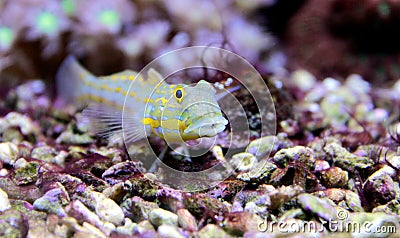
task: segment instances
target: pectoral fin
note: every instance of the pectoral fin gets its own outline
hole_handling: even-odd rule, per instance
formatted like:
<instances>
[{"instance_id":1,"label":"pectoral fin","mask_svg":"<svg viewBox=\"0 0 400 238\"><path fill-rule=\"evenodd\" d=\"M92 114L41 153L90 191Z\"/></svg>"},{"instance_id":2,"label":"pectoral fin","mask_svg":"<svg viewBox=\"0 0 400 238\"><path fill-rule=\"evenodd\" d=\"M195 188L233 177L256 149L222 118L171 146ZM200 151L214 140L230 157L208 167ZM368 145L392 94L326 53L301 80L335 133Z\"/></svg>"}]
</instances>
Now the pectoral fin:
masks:
<instances>
[{"instance_id":1,"label":"pectoral fin","mask_svg":"<svg viewBox=\"0 0 400 238\"><path fill-rule=\"evenodd\" d=\"M97 135L107 138L111 137L114 133L122 130L122 117L121 110L112 107L99 104L92 104L85 108L82 114L91 131Z\"/></svg>"},{"instance_id":2,"label":"pectoral fin","mask_svg":"<svg viewBox=\"0 0 400 238\"><path fill-rule=\"evenodd\" d=\"M125 142L127 143L131 143L146 137L143 124L141 124L139 119L135 117L135 113L126 112L126 115L131 115L133 117L125 116L123 120L123 116L121 108L118 108L101 104L91 104L82 113L84 117L92 131L98 135L108 139L116 133L124 132ZM113 139L124 139L122 138L117 138L113 137Z\"/></svg>"}]
</instances>

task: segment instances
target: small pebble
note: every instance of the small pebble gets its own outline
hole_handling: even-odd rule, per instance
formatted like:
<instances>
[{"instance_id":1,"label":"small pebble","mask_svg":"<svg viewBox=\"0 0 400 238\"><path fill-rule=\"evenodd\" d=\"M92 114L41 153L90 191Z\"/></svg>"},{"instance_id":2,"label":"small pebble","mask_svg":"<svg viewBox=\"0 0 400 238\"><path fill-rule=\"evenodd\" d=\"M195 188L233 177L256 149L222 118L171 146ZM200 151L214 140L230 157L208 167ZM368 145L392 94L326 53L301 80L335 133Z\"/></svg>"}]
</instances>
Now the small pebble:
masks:
<instances>
[{"instance_id":1,"label":"small pebble","mask_svg":"<svg viewBox=\"0 0 400 238\"><path fill-rule=\"evenodd\" d=\"M102 194L98 192L91 191L89 194L89 198L94 202L94 208L97 215L104 221L110 222L111 223L115 225L117 225L121 224L124 218L124 214L120 206L113 201Z\"/></svg>"},{"instance_id":2,"label":"small pebble","mask_svg":"<svg viewBox=\"0 0 400 238\"><path fill-rule=\"evenodd\" d=\"M269 153L274 149L274 143L276 142L277 138L276 136L267 136L251 141L249 145L247 147L245 151L254 155L258 158L262 158L263 157Z\"/></svg>"},{"instance_id":3,"label":"small pebble","mask_svg":"<svg viewBox=\"0 0 400 238\"><path fill-rule=\"evenodd\" d=\"M10 127L19 127L23 135L28 135L33 133L36 132L38 127L34 125L32 121L29 117L16 112L11 112L7 114L5 118Z\"/></svg>"},{"instance_id":4,"label":"small pebble","mask_svg":"<svg viewBox=\"0 0 400 238\"><path fill-rule=\"evenodd\" d=\"M337 212L335 208L326 200L317 197L310 194L304 193L305 194L300 194L297 198L297 200L300 205L305 211L310 212L327 221L331 219L336 220L337 216Z\"/></svg>"},{"instance_id":5,"label":"small pebble","mask_svg":"<svg viewBox=\"0 0 400 238\"><path fill-rule=\"evenodd\" d=\"M316 79L314 75L313 75L309 72L305 70L300 70L297 70L292 73L291 78L294 84L303 91L307 91L311 89L315 85L316 81Z\"/></svg>"},{"instance_id":6,"label":"small pebble","mask_svg":"<svg viewBox=\"0 0 400 238\"><path fill-rule=\"evenodd\" d=\"M178 230L176 226L174 226L166 224L163 224L159 226L157 230L158 234L163 238L185 238Z\"/></svg>"},{"instance_id":7,"label":"small pebble","mask_svg":"<svg viewBox=\"0 0 400 238\"><path fill-rule=\"evenodd\" d=\"M245 152L241 152L243 153L240 153L233 155L231 160L229 161L234 169L235 168L237 169L235 170L242 172L246 172L250 170L254 167L257 162L257 160L255 156L253 154Z\"/></svg>"},{"instance_id":8,"label":"small pebble","mask_svg":"<svg viewBox=\"0 0 400 238\"><path fill-rule=\"evenodd\" d=\"M57 150L52 147L45 145L43 146L37 147L33 149L31 153L31 157L49 163L54 163L54 159L57 155Z\"/></svg>"},{"instance_id":9,"label":"small pebble","mask_svg":"<svg viewBox=\"0 0 400 238\"><path fill-rule=\"evenodd\" d=\"M157 227L158 227L163 224L171 225L176 226L178 225L178 216L175 214L169 211L165 210L161 208L159 208L152 210L149 214L149 219L152 224Z\"/></svg>"},{"instance_id":10,"label":"small pebble","mask_svg":"<svg viewBox=\"0 0 400 238\"><path fill-rule=\"evenodd\" d=\"M207 224L207 225L200 230L199 229L198 236L199 238L203 238L218 237L230 237L222 228L214 224Z\"/></svg>"},{"instance_id":11,"label":"small pebble","mask_svg":"<svg viewBox=\"0 0 400 238\"><path fill-rule=\"evenodd\" d=\"M186 209L179 209L177 212L178 218L178 222L180 226L186 230L193 232L193 231L197 231L198 227L197 228L197 223L195 217Z\"/></svg>"},{"instance_id":12,"label":"small pebble","mask_svg":"<svg viewBox=\"0 0 400 238\"><path fill-rule=\"evenodd\" d=\"M348 172L341 169L342 168L336 167L332 167L327 170L321 171L321 179L325 186L330 187L328 188L337 187L342 187L346 185L348 181Z\"/></svg>"},{"instance_id":13,"label":"small pebble","mask_svg":"<svg viewBox=\"0 0 400 238\"><path fill-rule=\"evenodd\" d=\"M8 197L7 193L0 188L0 212L3 212L7 210L11 207Z\"/></svg>"},{"instance_id":14,"label":"small pebble","mask_svg":"<svg viewBox=\"0 0 400 238\"><path fill-rule=\"evenodd\" d=\"M116 228L116 231L120 234L128 236L133 236L133 235L138 229L138 224L133 222L128 218L125 218L124 221L124 225Z\"/></svg>"},{"instance_id":15,"label":"small pebble","mask_svg":"<svg viewBox=\"0 0 400 238\"><path fill-rule=\"evenodd\" d=\"M60 188L55 188L45 193L42 197L38 199L33 203L33 207L38 210L44 211L55 214L61 217L65 217L67 215L66 214L62 206L66 204L69 200L68 194L64 188L62 187L58 187Z\"/></svg>"},{"instance_id":16,"label":"small pebble","mask_svg":"<svg viewBox=\"0 0 400 238\"><path fill-rule=\"evenodd\" d=\"M0 143L0 160L7 164L13 165L14 163L17 159L19 155L19 151L18 146L10 142L2 142L4 143Z\"/></svg>"}]
</instances>

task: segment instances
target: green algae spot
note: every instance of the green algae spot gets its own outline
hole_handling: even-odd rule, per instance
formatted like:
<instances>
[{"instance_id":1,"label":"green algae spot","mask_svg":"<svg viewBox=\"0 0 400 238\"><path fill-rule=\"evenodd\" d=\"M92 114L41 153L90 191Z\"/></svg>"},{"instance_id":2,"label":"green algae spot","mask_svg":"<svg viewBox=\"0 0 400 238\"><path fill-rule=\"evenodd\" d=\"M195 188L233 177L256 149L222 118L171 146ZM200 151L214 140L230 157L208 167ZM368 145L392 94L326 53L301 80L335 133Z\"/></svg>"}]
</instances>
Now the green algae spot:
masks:
<instances>
[{"instance_id":1,"label":"green algae spot","mask_svg":"<svg viewBox=\"0 0 400 238\"><path fill-rule=\"evenodd\" d=\"M105 10L101 12L99 18L100 22L109 27L115 29L113 28L117 28L120 23L120 18L118 14L118 13L113 10Z\"/></svg>"},{"instance_id":2,"label":"green algae spot","mask_svg":"<svg viewBox=\"0 0 400 238\"><path fill-rule=\"evenodd\" d=\"M18 185L22 185L31 183L36 181L38 177L38 172L39 164L35 162L30 162L25 166L16 170L15 173L15 179Z\"/></svg>"},{"instance_id":3,"label":"green algae spot","mask_svg":"<svg viewBox=\"0 0 400 238\"><path fill-rule=\"evenodd\" d=\"M53 34L56 32L57 32L59 25L57 18L54 14L47 12L42 12L38 17L36 21L36 25L38 30L43 33L52 34Z\"/></svg>"},{"instance_id":4,"label":"green algae spot","mask_svg":"<svg viewBox=\"0 0 400 238\"><path fill-rule=\"evenodd\" d=\"M76 9L76 5L74 0L62 0L61 4L64 12L69 16L71 16L75 13Z\"/></svg>"},{"instance_id":5,"label":"green algae spot","mask_svg":"<svg viewBox=\"0 0 400 238\"><path fill-rule=\"evenodd\" d=\"M386 2L382 2L384 3L379 4L377 8L378 8L378 12L381 17L389 17L391 12L390 7Z\"/></svg>"},{"instance_id":6,"label":"green algae spot","mask_svg":"<svg viewBox=\"0 0 400 238\"><path fill-rule=\"evenodd\" d=\"M3 48L8 49L11 45L13 42L15 38L14 32L10 28L6 27L0 27L0 48Z\"/></svg>"}]
</instances>

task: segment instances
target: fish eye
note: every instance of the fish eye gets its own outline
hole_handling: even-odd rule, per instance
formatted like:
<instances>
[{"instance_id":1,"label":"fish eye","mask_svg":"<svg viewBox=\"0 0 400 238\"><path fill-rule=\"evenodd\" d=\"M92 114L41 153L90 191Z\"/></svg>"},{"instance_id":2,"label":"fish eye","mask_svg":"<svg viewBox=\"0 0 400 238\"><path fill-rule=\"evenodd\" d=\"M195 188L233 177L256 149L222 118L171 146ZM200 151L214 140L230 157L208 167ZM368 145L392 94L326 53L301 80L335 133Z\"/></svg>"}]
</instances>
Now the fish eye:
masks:
<instances>
[{"instance_id":1,"label":"fish eye","mask_svg":"<svg viewBox=\"0 0 400 238\"><path fill-rule=\"evenodd\" d=\"M178 88L175 90L175 94L174 95L178 102L182 102L183 98L183 90L182 88Z\"/></svg>"},{"instance_id":2,"label":"fish eye","mask_svg":"<svg viewBox=\"0 0 400 238\"><path fill-rule=\"evenodd\" d=\"M175 94L178 99L181 99L183 95L181 90L177 90Z\"/></svg>"}]
</instances>

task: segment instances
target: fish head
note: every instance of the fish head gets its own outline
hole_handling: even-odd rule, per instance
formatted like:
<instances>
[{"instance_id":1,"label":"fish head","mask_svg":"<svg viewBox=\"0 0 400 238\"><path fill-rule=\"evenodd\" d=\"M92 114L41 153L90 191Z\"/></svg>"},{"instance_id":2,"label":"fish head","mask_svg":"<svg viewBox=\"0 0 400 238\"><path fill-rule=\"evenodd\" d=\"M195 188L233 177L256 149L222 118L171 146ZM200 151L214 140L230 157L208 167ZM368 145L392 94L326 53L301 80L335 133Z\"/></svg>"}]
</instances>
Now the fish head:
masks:
<instances>
[{"instance_id":1,"label":"fish head","mask_svg":"<svg viewBox=\"0 0 400 238\"><path fill-rule=\"evenodd\" d=\"M175 117L177 120L180 136L184 141L196 139L203 137L213 137L224 130L228 122L224 117L216 99L216 90L211 84L203 80L202 80L195 85L185 85L179 84L174 87L170 98L165 108L179 108L175 112Z\"/></svg>"}]
</instances>

